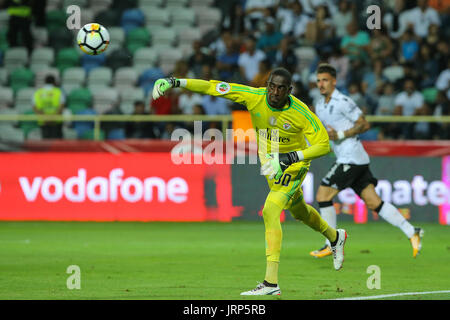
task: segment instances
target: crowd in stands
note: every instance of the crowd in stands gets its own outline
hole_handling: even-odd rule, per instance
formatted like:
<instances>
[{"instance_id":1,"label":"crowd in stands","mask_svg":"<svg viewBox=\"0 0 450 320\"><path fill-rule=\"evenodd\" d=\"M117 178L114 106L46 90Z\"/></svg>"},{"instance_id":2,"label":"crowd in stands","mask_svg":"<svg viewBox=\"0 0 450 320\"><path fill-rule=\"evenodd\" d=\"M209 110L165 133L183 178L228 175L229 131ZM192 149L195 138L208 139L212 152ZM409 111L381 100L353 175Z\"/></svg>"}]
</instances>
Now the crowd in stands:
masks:
<instances>
[{"instance_id":1,"label":"crowd in stands","mask_svg":"<svg viewBox=\"0 0 450 320\"><path fill-rule=\"evenodd\" d=\"M9 28L16 28L25 35L20 42L11 31L0 31L0 98L7 87L14 91L7 111L0 100L0 113L7 113L14 109L19 113L32 112L18 105L18 98L28 89L38 85L39 74L54 74L66 98L65 111L80 114L205 114L210 115L227 114L244 108L225 99L199 95L178 89L155 101L150 98L155 79L168 76L183 78L213 79L244 84L257 87L265 86L271 69L280 66L289 70L294 76L294 95L313 108L320 95L316 86L315 71L319 63L328 62L337 68L337 88L352 98L367 115L440 116L449 115L450 85L450 0L422 0L230 0L226 1L204 0L73 0L69 1L47 0L38 2L48 11L31 10L31 22L19 28L17 22L9 24ZM82 6L82 22L97 22L107 27L111 35L111 44L104 55L90 56L80 53L74 42L76 31L67 30L65 8L71 4ZM398 139L450 139L450 126L446 123L387 123L372 123L372 129L360 137L367 140ZM193 128L190 123L104 123L102 128L106 139L136 138L170 138L170 133L178 126ZM30 58L16 68L11 67L9 50L19 46L24 47ZM88 123L72 123L71 128L75 130L74 138L89 138L90 127ZM380 10L379 27L368 27L368 19L374 12L366 12L369 5L376 5ZM33 58L46 48L52 49L53 55L45 69L38 59L33 64ZM0 13L0 25L7 26L6 9ZM10 1L0 0L5 9ZM21 0L33 8L32 1ZM216 125L210 122L205 128Z\"/></svg>"}]
</instances>

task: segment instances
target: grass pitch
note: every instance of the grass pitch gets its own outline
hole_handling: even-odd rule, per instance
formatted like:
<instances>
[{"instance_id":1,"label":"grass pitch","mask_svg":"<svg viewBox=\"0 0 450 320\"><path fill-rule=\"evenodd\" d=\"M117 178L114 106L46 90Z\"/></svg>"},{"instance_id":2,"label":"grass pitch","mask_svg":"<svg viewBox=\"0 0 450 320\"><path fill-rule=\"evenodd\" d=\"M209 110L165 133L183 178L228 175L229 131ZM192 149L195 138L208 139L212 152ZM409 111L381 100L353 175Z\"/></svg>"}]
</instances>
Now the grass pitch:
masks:
<instances>
[{"instance_id":1,"label":"grass pitch","mask_svg":"<svg viewBox=\"0 0 450 320\"><path fill-rule=\"evenodd\" d=\"M400 230L382 222L374 222L363 225L348 223L339 226L347 229L349 236L345 250L345 260L343 270L334 271L331 257L316 259L309 256L309 252L323 245L323 237L299 222L284 222L279 282L282 292L280 297L240 297L240 292L254 288L258 281L262 281L265 273L264 222L254 222L210 223L94 223L68 222L0 222L0 299L148 299L183 300L328 299L369 296L400 293L450 290L450 227L433 224L420 224L425 230L423 250L416 259L412 258L412 250L408 240ZM77 265L80 269L81 289L68 290L66 281L70 275L66 272L69 265ZM372 265L379 266L381 273L381 289L367 289L367 281L371 274L367 273L367 268ZM398 296L387 299L450 299L450 293Z\"/></svg>"}]
</instances>

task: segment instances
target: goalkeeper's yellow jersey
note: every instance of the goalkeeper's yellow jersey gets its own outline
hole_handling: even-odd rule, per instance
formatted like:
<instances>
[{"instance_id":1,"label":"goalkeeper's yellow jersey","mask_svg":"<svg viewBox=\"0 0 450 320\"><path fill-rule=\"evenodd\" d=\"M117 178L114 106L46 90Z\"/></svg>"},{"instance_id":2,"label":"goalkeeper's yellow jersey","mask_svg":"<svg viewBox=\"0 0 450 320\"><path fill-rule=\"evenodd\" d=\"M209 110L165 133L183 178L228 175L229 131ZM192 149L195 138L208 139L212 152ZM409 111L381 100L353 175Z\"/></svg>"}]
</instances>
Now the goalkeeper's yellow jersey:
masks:
<instances>
[{"instance_id":1,"label":"goalkeeper's yellow jersey","mask_svg":"<svg viewBox=\"0 0 450 320\"><path fill-rule=\"evenodd\" d=\"M288 103L281 109L277 109L270 106L267 100L267 89L263 87L256 88L239 84L223 82L214 80L208 81L193 79L188 79L185 88L194 92L225 98L245 106L250 113L253 126L256 132L258 147L258 153L262 164L266 161L265 157L266 153L276 152L283 153L302 150L306 164L309 164L310 160L330 152L329 138L326 130L320 120L313 112L309 110L308 106L291 94Z\"/></svg>"}]
</instances>

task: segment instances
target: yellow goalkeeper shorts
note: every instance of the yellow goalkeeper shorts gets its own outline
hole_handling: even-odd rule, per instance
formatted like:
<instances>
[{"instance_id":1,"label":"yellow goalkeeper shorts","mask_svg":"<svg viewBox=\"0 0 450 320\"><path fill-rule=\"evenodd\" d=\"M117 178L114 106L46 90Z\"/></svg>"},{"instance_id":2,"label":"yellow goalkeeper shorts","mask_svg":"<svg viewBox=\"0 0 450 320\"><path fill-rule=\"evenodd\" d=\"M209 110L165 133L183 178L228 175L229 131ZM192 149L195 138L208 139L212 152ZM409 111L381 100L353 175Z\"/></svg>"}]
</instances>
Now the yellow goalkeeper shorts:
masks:
<instances>
[{"instance_id":1,"label":"yellow goalkeeper shorts","mask_svg":"<svg viewBox=\"0 0 450 320\"><path fill-rule=\"evenodd\" d=\"M292 203L296 203L303 199L303 194L301 186L304 180L309 169L310 163L305 164L304 162L298 162L291 165L285 170L283 174L278 180L274 179L270 179L266 176L270 190L280 192L288 198L282 203L278 203L280 201L276 201L278 205L285 209L289 209Z\"/></svg>"}]
</instances>

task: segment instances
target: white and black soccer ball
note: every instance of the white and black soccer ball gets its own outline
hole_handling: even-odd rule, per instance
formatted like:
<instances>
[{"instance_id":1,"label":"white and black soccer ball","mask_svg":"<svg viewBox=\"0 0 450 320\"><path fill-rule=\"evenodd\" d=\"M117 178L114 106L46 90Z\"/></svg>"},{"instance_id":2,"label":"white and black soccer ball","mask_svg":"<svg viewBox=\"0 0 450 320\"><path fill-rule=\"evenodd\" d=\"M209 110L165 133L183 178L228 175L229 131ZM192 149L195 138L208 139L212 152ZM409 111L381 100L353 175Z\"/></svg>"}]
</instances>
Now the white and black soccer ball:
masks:
<instances>
[{"instance_id":1,"label":"white and black soccer ball","mask_svg":"<svg viewBox=\"0 0 450 320\"><path fill-rule=\"evenodd\" d=\"M86 53L90 55L96 55L100 54L104 52L108 46L110 41L110 37L109 33L106 28L99 24L95 23L90 23L83 26L79 31L77 37L77 42L81 50Z\"/></svg>"}]
</instances>

